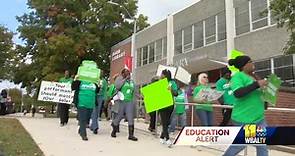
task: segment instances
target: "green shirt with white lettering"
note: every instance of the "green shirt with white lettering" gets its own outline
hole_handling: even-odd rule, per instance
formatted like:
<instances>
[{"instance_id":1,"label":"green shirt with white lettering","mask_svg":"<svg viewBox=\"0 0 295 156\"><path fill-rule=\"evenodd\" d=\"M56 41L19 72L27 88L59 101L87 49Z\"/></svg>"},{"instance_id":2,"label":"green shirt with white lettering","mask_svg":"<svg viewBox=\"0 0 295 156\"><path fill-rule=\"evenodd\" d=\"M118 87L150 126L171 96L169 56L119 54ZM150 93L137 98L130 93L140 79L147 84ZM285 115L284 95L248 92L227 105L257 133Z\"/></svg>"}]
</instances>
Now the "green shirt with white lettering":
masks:
<instances>
[{"instance_id":1,"label":"green shirt with white lettering","mask_svg":"<svg viewBox=\"0 0 295 156\"><path fill-rule=\"evenodd\" d=\"M89 108L91 109L95 107L96 93L96 85L93 83L85 81L81 81L80 88L79 87L79 92L78 97L79 95L78 102L78 106L81 107Z\"/></svg>"},{"instance_id":2,"label":"green shirt with white lettering","mask_svg":"<svg viewBox=\"0 0 295 156\"><path fill-rule=\"evenodd\" d=\"M253 91L240 98L237 98L232 111L232 120L233 120L240 123L249 124L253 123L251 124L257 123L264 119L264 103L261 97L262 93L261 89L257 89ZM232 78L230 82L231 84L231 88L235 91L238 89L245 87L251 84L255 81L254 78L250 77L250 76L243 72L237 72Z\"/></svg>"},{"instance_id":3,"label":"green shirt with white lettering","mask_svg":"<svg viewBox=\"0 0 295 156\"><path fill-rule=\"evenodd\" d=\"M216 89L219 91L224 91L223 97L224 101L224 104L231 105L233 105L235 101L235 96L234 98L233 92L230 86L229 80L226 79L222 77L222 78L219 79L216 83Z\"/></svg>"},{"instance_id":4,"label":"green shirt with white lettering","mask_svg":"<svg viewBox=\"0 0 295 156\"><path fill-rule=\"evenodd\" d=\"M201 105L196 106L197 111L198 109L208 111L213 111L213 109L211 105L211 102L208 102L204 103ZM201 85L197 85L199 86L195 87L193 94L194 97L198 96L198 93L203 89L210 88L209 86Z\"/></svg>"},{"instance_id":5,"label":"green shirt with white lettering","mask_svg":"<svg viewBox=\"0 0 295 156\"><path fill-rule=\"evenodd\" d=\"M70 84L74 81L72 80L74 79L70 78L62 77L64 78L60 78L59 81L61 83L68 83Z\"/></svg>"},{"instance_id":6,"label":"green shirt with white lettering","mask_svg":"<svg viewBox=\"0 0 295 156\"><path fill-rule=\"evenodd\" d=\"M122 94L124 95L124 100L122 101L126 102L130 102L133 101L134 92L135 86L133 82L129 80L126 80L121 89Z\"/></svg>"}]
</instances>

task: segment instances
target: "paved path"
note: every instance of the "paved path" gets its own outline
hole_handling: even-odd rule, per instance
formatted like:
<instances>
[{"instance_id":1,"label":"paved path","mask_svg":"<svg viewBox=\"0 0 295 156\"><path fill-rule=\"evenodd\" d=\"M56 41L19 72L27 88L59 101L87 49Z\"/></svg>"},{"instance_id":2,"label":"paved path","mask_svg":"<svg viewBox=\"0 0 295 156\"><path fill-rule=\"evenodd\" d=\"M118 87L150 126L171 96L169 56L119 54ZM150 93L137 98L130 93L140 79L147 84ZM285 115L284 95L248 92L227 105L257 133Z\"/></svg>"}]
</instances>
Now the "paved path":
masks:
<instances>
[{"instance_id":1,"label":"paved path","mask_svg":"<svg viewBox=\"0 0 295 156\"><path fill-rule=\"evenodd\" d=\"M121 133L117 134L117 138L111 138L110 135L111 128L109 122L105 121L100 122L100 129L97 136L88 131L89 142L82 141L80 137L77 133L77 123L75 119L70 119L69 124L64 127L59 127L59 123L58 119L40 118L18 118L39 146L46 156L64 156L68 155L75 156L96 155L103 156L155 156L160 155L177 156L181 155L186 156L194 156L198 155L203 156L209 156L222 155L222 151L226 147L218 147L218 150L205 147L198 147L199 151L195 148L174 146L173 148L169 148L165 145L159 144L159 139L152 135L144 132L146 125L142 123L136 127L142 131L136 130L135 133L139 140L138 142L132 142L127 139L127 128L121 125ZM270 150L270 156L291 156L291 154ZM249 156L255 155L255 149L251 148L247 151Z\"/></svg>"}]
</instances>

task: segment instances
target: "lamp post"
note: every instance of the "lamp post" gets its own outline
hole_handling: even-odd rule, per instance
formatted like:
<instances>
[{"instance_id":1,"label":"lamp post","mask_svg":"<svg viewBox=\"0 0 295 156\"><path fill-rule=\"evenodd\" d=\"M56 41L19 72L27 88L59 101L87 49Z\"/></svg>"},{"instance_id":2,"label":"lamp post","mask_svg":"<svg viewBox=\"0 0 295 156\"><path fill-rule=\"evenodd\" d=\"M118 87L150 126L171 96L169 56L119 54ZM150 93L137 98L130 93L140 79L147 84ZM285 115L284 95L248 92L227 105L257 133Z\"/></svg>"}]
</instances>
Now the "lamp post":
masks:
<instances>
[{"instance_id":1,"label":"lamp post","mask_svg":"<svg viewBox=\"0 0 295 156\"><path fill-rule=\"evenodd\" d=\"M124 6L114 2L110 1L106 2L113 5L116 5L122 7L127 13L130 18L134 20L133 35L132 33L131 42L131 53L132 63L132 67L131 72L132 70L131 77L134 81L135 75L135 69L134 71L136 58L135 51L136 51L135 46L135 36L136 34L137 22L136 18L132 17L128 10Z\"/></svg>"}]
</instances>

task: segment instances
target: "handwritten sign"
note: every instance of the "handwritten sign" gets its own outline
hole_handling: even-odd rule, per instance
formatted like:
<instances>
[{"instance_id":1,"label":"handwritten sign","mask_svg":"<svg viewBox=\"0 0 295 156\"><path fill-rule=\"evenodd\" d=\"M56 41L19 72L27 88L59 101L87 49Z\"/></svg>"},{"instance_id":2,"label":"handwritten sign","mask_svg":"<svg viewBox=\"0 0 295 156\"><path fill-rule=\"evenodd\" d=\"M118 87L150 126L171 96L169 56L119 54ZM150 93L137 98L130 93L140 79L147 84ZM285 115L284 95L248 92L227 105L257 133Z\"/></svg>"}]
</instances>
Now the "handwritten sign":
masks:
<instances>
[{"instance_id":1,"label":"handwritten sign","mask_svg":"<svg viewBox=\"0 0 295 156\"><path fill-rule=\"evenodd\" d=\"M40 90L38 96L38 100L41 101L47 101L60 103L71 104L73 101L74 93L71 89L71 84L65 83L52 82L46 81L42 81L41 83Z\"/></svg>"},{"instance_id":2,"label":"handwritten sign","mask_svg":"<svg viewBox=\"0 0 295 156\"><path fill-rule=\"evenodd\" d=\"M222 96L224 92L222 91L218 91L213 89L209 89L210 88L206 89L202 89L195 99L209 101L209 102L217 100Z\"/></svg>"}]
</instances>

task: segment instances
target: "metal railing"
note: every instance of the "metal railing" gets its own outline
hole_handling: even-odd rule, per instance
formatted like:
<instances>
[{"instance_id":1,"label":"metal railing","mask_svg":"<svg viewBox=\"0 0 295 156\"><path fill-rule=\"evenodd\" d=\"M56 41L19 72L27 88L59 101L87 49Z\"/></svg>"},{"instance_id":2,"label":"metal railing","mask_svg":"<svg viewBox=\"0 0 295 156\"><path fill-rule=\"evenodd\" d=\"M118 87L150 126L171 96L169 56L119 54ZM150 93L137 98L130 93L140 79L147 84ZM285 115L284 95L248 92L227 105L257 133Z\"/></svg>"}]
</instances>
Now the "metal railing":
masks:
<instances>
[{"instance_id":1,"label":"metal railing","mask_svg":"<svg viewBox=\"0 0 295 156\"><path fill-rule=\"evenodd\" d=\"M194 124L194 118L195 106L204 106L204 104L192 103L183 103L173 102L177 105L185 105L192 106L191 109L191 121L190 126L193 126ZM295 108L281 108L273 107L269 107L265 110L267 111L271 111L288 112L295 112ZM222 105L215 103L209 105L213 107L214 108L227 108L231 109L234 107L232 106L226 105ZM156 119L155 124L156 122L155 129L155 137L157 137L161 134L158 133L158 111L156 111ZM248 154L247 145L246 148L244 150L244 156L247 156ZM136 100L142 105L143 100ZM142 109L142 106L141 107Z\"/></svg>"}]
</instances>

